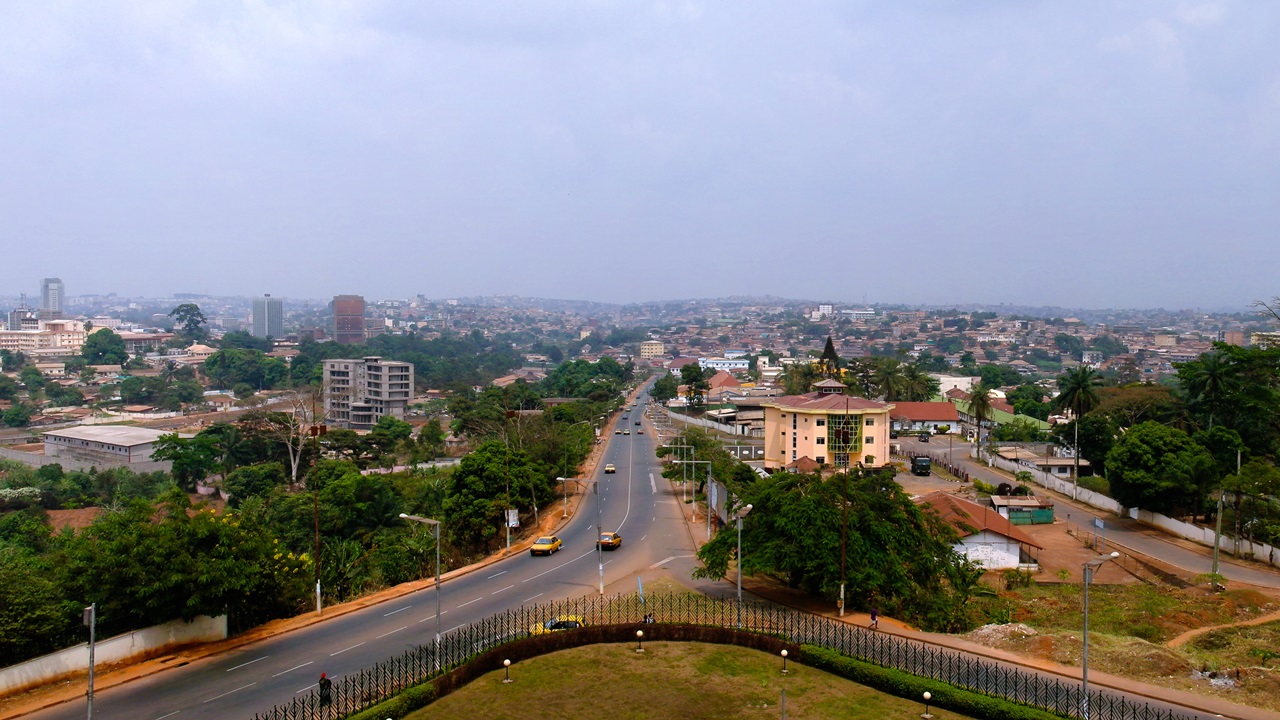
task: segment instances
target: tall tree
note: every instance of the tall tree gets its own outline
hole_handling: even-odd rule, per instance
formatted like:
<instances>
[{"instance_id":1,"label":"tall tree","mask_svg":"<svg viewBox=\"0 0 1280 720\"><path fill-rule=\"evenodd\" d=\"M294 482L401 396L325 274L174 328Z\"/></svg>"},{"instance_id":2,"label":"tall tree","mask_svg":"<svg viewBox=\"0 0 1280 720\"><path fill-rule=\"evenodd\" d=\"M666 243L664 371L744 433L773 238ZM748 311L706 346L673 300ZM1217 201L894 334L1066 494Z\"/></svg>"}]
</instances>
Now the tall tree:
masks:
<instances>
[{"instance_id":1,"label":"tall tree","mask_svg":"<svg viewBox=\"0 0 1280 720\"><path fill-rule=\"evenodd\" d=\"M1228 405L1241 388L1236 372L1236 367L1231 357L1222 352L1214 351L1201 355L1197 360L1186 363L1182 363L1177 366L1177 373L1191 410L1207 414L1207 428L1213 428L1216 418L1220 418Z\"/></svg>"},{"instance_id":2,"label":"tall tree","mask_svg":"<svg viewBox=\"0 0 1280 720\"><path fill-rule=\"evenodd\" d=\"M89 364L98 365L124 365L128 360L128 356L123 338L108 328L102 328L88 335L81 348L81 355Z\"/></svg>"},{"instance_id":3,"label":"tall tree","mask_svg":"<svg viewBox=\"0 0 1280 720\"><path fill-rule=\"evenodd\" d=\"M982 430L984 425L988 423L992 415L993 410L991 396L991 388L984 384L980 384L971 391L968 401L969 414L976 428L975 442L981 448L983 435Z\"/></svg>"},{"instance_id":4,"label":"tall tree","mask_svg":"<svg viewBox=\"0 0 1280 720\"><path fill-rule=\"evenodd\" d=\"M197 304L191 303L183 303L172 309L168 314L181 327L181 331L189 340L198 341L207 337L207 333L203 327L207 320Z\"/></svg>"},{"instance_id":5,"label":"tall tree","mask_svg":"<svg viewBox=\"0 0 1280 720\"><path fill-rule=\"evenodd\" d=\"M1137 507L1166 514L1195 513L1202 509L1206 489L1216 481L1215 462L1213 456L1181 430L1150 421L1134 426L1114 444L1106 459L1108 479L1113 497L1125 507Z\"/></svg>"},{"instance_id":6,"label":"tall tree","mask_svg":"<svg viewBox=\"0 0 1280 720\"><path fill-rule=\"evenodd\" d=\"M1073 420L1077 420L1098 405L1100 401L1097 389L1100 383L1096 370L1081 364L1059 377L1057 382L1059 393L1053 405L1060 410L1069 409L1073 416ZM1077 435L1073 448L1075 460L1073 483L1073 495L1078 492L1080 449ZM1075 423L1078 432L1079 423Z\"/></svg>"},{"instance_id":7,"label":"tall tree","mask_svg":"<svg viewBox=\"0 0 1280 720\"><path fill-rule=\"evenodd\" d=\"M839 356L834 347L832 338L829 334L826 339L824 349L820 357L819 364L823 375L828 378L835 378L839 376L841 364Z\"/></svg>"}]
</instances>

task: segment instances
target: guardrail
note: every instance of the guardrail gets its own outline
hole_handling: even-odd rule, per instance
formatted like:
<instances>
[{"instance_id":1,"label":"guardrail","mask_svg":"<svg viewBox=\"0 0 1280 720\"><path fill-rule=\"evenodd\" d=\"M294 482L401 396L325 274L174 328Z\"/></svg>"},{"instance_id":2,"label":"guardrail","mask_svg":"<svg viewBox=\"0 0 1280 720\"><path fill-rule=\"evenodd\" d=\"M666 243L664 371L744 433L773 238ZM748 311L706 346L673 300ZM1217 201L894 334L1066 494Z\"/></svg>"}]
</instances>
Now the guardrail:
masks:
<instances>
[{"instance_id":1,"label":"guardrail","mask_svg":"<svg viewBox=\"0 0 1280 720\"><path fill-rule=\"evenodd\" d=\"M633 624L646 630L646 639L663 640L663 624L672 624L734 628L774 636L793 643L819 646L858 659L988 695L1078 718L1084 699L1080 682L1041 674L929 644L774 605L687 595L651 595L643 605L635 593L610 597L590 596L563 602L526 606L501 613L444 634L438 643L427 643L369 668L333 680L328 703L323 703L318 689L254 716L254 720L330 720L341 718L391 698L408 688L441 676L485 652L531 634L531 628L551 618L568 615L578 616L589 625ZM1188 720L1192 717L1139 702L1108 690L1094 687L1089 692L1090 717L1102 720ZM645 615L651 613L654 624L641 624Z\"/></svg>"}]
</instances>

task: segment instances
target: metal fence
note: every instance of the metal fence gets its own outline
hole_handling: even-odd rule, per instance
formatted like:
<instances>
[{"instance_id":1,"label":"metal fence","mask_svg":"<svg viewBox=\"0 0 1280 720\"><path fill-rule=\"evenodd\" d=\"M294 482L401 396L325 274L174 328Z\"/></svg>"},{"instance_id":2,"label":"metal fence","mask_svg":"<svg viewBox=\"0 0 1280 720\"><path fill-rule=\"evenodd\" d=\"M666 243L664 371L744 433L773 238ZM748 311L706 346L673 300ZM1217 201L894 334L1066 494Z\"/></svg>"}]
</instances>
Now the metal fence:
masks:
<instances>
[{"instance_id":1,"label":"metal fence","mask_svg":"<svg viewBox=\"0 0 1280 720\"><path fill-rule=\"evenodd\" d=\"M323 704L318 688L254 716L254 720L328 720L340 718L394 697L407 688L440 676L482 653L531 634L531 627L558 616L579 616L589 625L638 624L649 613L657 625L646 636L661 640L661 623L734 628L775 636L791 643L819 646L851 657L997 698L1002 698L1072 717L1080 717L1084 699L1080 683L997 663L961 652L774 605L686 595L650 595L643 605L636 594L608 597L595 596L512 609L446 633L438 642L427 643L369 668L333 680L329 701ZM1100 720L1190 720L1190 716L1134 701L1104 689L1091 688L1088 703L1090 717Z\"/></svg>"}]
</instances>

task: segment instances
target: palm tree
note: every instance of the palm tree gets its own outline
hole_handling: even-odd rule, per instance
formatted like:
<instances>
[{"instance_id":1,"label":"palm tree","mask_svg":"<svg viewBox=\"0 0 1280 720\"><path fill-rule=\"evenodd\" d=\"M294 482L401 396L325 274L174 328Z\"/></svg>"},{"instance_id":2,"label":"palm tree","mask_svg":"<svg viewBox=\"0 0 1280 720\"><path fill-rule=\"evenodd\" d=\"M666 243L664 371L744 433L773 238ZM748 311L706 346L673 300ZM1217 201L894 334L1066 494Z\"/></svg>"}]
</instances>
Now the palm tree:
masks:
<instances>
[{"instance_id":1,"label":"palm tree","mask_svg":"<svg viewBox=\"0 0 1280 720\"><path fill-rule=\"evenodd\" d=\"M1228 398L1233 394L1236 388L1236 369L1231 358L1219 350L1203 354L1198 360L1179 365L1179 375L1190 406L1202 408L1208 412L1208 428L1213 428L1216 410L1226 407Z\"/></svg>"},{"instance_id":2,"label":"palm tree","mask_svg":"<svg viewBox=\"0 0 1280 720\"><path fill-rule=\"evenodd\" d=\"M1080 451L1079 446L1079 424L1081 417L1099 404L1100 399L1096 389L1101 382L1096 371L1084 365L1080 365L1060 376L1057 381L1059 394L1054 401L1055 408L1059 410L1070 409L1073 417L1074 438L1073 442L1074 466L1073 500L1078 489Z\"/></svg>"},{"instance_id":3,"label":"palm tree","mask_svg":"<svg viewBox=\"0 0 1280 720\"><path fill-rule=\"evenodd\" d=\"M881 358L874 373L874 383L878 392L886 402L894 402L902 399L905 387L903 367L902 363L897 360L889 358Z\"/></svg>"},{"instance_id":4,"label":"palm tree","mask_svg":"<svg viewBox=\"0 0 1280 720\"><path fill-rule=\"evenodd\" d=\"M982 434L982 426L991 416L993 409L990 394L991 388L985 384L981 384L973 389L968 401L969 413L976 427L976 443L979 449L981 448Z\"/></svg>"},{"instance_id":5,"label":"palm tree","mask_svg":"<svg viewBox=\"0 0 1280 720\"><path fill-rule=\"evenodd\" d=\"M903 400L913 402L923 402L928 401L937 394L939 383L925 372L915 363L904 366L902 373L903 391Z\"/></svg>"}]
</instances>

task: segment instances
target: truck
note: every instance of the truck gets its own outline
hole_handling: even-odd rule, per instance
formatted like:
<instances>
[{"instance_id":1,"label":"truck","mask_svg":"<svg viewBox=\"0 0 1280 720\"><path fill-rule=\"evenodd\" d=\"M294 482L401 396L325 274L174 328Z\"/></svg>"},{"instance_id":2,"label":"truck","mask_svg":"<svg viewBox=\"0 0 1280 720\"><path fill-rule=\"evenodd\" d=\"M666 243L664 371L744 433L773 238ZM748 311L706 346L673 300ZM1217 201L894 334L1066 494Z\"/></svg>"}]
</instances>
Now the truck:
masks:
<instances>
[{"instance_id":1,"label":"truck","mask_svg":"<svg viewBox=\"0 0 1280 720\"><path fill-rule=\"evenodd\" d=\"M914 456L911 460L911 470L913 475L922 476L929 476L931 473L931 459L927 456Z\"/></svg>"}]
</instances>

